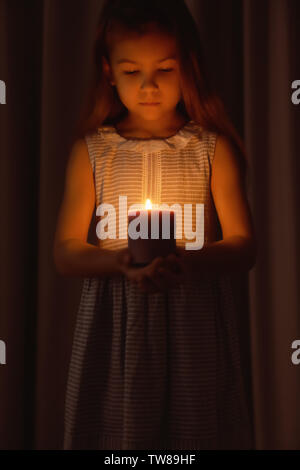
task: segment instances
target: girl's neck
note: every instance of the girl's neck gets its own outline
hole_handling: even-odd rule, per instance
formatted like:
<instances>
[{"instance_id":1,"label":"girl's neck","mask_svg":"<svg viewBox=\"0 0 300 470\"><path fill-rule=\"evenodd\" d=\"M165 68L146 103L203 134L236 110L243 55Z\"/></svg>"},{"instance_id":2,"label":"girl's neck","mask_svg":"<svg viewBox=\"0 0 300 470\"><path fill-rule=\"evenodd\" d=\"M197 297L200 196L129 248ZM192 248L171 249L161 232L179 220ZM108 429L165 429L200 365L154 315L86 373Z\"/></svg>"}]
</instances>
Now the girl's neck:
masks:
<instances>
[{"instance_id":1,"label":"girl's neck","mask_svg":"<svg viewBox=\"0 0 300 470\"><path fill-rule=\"evenodd\" d=\"M178 113L177 115L166 124L152 123L151 122L147 123L141 124L141 122L137 123L134 119L129 116L127 116L121 121L116 124L116 128L120 135L131 138L133 137L140 138L166 138L170 137L178 132L181 128L185 126L188 120Z\"/></svg>"}]
</instances>

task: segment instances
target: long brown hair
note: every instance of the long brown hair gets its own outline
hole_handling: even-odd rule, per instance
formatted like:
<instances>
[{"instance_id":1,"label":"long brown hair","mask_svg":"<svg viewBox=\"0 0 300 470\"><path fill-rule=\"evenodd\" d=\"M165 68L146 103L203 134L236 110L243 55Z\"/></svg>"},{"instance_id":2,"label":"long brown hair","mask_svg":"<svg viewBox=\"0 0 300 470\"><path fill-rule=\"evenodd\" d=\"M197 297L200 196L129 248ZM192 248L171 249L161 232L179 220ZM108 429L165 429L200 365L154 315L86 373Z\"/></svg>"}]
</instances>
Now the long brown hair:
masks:
<instances>
[{"instance_id":1,"label":"long brown hair","mask_svg":"<svg viewBox=\"0 0 300 470\"><path fill-rule=\"evenodd\" d=\"M223 102L211 86L208 79L198 29L193 17L183 0L149 0L148 2L139 0L105 0L99 18L93 52L95 68L87 100L75 130L75 138L83 138L85 134L96 131L101 125L114 125L127 114L127 109L120 100L116 88L111 85L103 67L103 56L109 61L109 56L114 40L114 35L122 30L127 31L132 31L142 34L149 23L153 23L162 31L172 35L176 39L180 56L180 68L182 92L182 98L178 105L178 109L184 117L197 123L206 129L227 136L237 151L239 157L244 178L246 177L247 163L245 150L243 142L226 111Z\"/></svg>"}]
</instances>

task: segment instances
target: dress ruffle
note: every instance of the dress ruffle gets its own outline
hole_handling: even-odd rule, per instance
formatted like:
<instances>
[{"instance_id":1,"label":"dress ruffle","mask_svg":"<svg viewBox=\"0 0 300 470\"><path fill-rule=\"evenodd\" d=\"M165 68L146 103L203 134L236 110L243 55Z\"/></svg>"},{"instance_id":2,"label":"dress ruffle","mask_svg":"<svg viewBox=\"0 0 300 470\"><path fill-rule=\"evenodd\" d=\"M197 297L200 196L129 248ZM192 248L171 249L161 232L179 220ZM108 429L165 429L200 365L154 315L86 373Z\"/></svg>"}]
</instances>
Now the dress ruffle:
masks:
<instances>
[{"instance_id":1,"label":"dress ruffle","mask_svg":"<svg viewBox=\"0 0 300 470\"><path fill-rule=\"evenodd\" d=\"M195 135L199 135L202 129L202 127L191 119L187 124L180 129L176 134L168 138L153 138L149 139L127 138L121 136L113 125L102 126L98 128L98 133L101 133L102 137L108 139L112 143L116 144L117 147L123 150L127 150L147 152L152 152L171 149L183 149Z\"/></svg>"}]
</instances>

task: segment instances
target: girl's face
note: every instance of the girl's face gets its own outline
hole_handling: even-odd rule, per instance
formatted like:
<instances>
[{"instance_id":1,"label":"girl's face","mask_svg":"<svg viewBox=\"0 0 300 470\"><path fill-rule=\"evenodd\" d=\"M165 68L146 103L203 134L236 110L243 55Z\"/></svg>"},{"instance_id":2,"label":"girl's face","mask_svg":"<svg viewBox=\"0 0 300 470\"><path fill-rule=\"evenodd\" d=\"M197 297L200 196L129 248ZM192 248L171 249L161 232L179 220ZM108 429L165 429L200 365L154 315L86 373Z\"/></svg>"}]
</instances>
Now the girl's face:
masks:
<instances>
[{"instance_id":1,"label":"girl's face","mask_svg":"<svg viewBox=\"0 0 300 470\"><path fill-rule=\"evenodd\" d=\"M135 33L124 36L119 36L110 54L110 65L104 58L104 69L112 85L116 86L120 99L131 115L136 118L138 122L153 121L162 122L164 118L174 116L177 105L181 98L181 91L178 53L175 39L163 33L156 32L148 32L142 36ZM153 107L142 103L159 103Z\"/></svg>"}]
</instances>

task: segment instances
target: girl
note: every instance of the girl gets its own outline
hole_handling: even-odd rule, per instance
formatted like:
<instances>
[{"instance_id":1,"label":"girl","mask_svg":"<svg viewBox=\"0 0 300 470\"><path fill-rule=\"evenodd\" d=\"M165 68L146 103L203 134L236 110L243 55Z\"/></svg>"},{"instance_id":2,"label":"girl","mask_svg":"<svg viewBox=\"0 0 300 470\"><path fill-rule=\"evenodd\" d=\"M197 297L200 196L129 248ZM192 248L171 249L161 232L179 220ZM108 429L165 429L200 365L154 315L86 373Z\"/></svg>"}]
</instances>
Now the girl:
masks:
<instances>
[{"instance_id":1,"label":"girl","mask_svg":"<svg viewBox=\"0 0 300 470\"><path fill-rule=\"evenodd\" d=\"M242 143L219 100L210 88L205 73L197 27L183 0L152 1L148 4L135 0L107 0L101 12L95 46L95 82L71 152L66 174L65 192L58 220L54 246L55 263L60 273L69 276L84 276L84 282L75 328L66 395L64 449L175 449L248 449L252 447L250 422L241 370L231 273L248 272L255 263L256 247L252 220L245 190L246 163ZM86 243L88 231L95 206L105 202L114 206L117 221L120 195L127 196L128 205L143 204L148 198L155 204L204 205L204 247L200 250L186 250L186 232L177 241L177 254L157 258L145 268L133 268L125 238L100 238L96 246Z\"/></svg>"}]
</instances>

